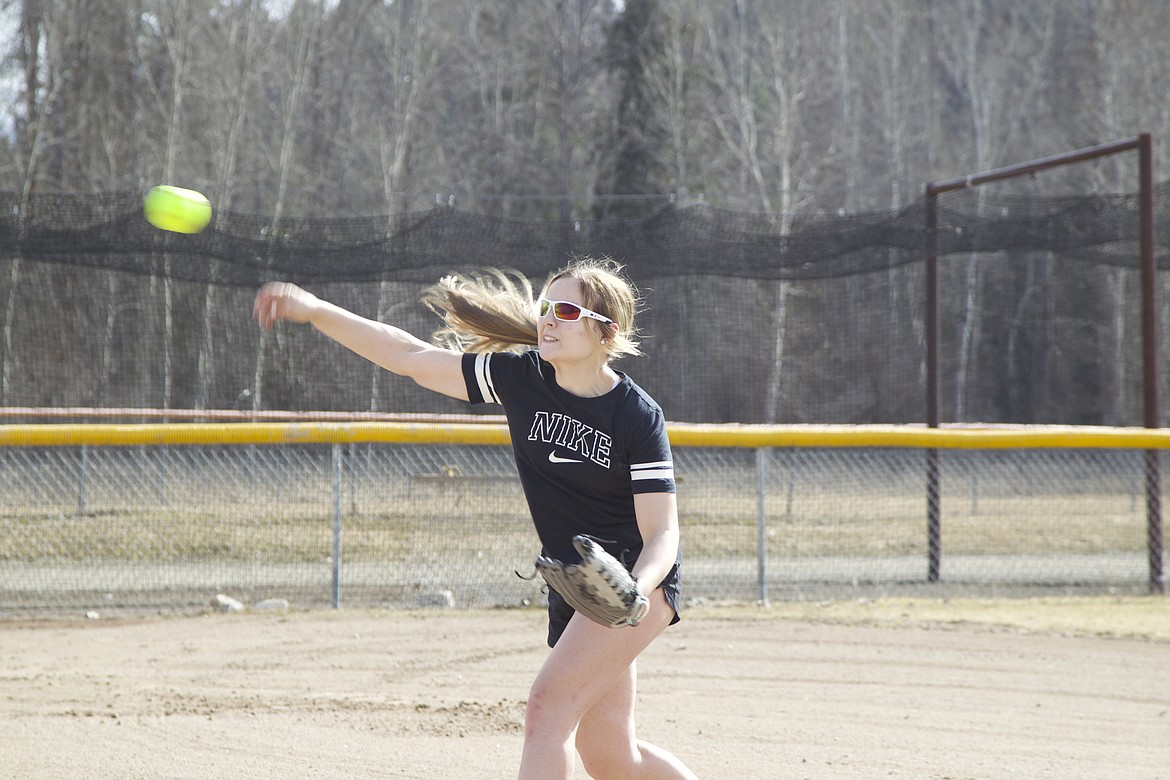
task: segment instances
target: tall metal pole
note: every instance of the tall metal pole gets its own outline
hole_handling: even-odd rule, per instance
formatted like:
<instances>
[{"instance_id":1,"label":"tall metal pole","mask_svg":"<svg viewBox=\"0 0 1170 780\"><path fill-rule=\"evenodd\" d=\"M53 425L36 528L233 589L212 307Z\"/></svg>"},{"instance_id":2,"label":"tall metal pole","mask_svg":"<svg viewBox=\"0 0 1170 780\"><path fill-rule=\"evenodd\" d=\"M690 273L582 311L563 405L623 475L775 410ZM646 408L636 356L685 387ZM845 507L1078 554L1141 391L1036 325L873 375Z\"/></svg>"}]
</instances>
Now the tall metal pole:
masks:
<instances>
[{"instance_id":1,"label":"tall metal pole","mask_svg":"<svg viewBox=\"0 0 1170 780\"><path fill-rule=\"evenodd\" d=\"M1146 428L1160 428L1157 359L1157 271L1155 251L1153 160L1151 135L1146 133L1138 137L1140 185L1139 197L1140 229L1139 244L1141 276L1141 299L1144 411L1144 424ZM1147 503L1148 589L1151 594L1164 594L1163 549L1160 461L1158 449L1150 449L1145 451L1145 470Z\"/></svg>"},{"instance_id":2,"label":"tall metal pole","mask_svg":"<svg viewBox=\"0 0 1170 780\"><path fill-rule=\"evenodd\" d=\"M928 183L925 196L927 239L928 244L925 271L926 303L927 425L932 428L940 427L940 406L939 357L941 334L941 323L940 318L937 243L937 193ZM937 449L927 448L926 453L928 572L928 582L935 583L941 579L941 503L940 478Z\"/></svg>"}]
</instances>

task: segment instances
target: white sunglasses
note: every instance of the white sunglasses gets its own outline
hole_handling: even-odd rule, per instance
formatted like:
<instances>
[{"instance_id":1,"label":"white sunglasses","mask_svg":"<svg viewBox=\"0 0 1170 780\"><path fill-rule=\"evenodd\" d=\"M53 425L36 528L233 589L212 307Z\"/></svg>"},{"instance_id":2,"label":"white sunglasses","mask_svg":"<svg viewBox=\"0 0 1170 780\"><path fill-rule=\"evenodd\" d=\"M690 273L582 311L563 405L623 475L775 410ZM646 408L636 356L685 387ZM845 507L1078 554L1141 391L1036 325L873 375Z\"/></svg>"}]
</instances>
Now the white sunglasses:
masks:
<instances>
[{"instance_id":1,"label":"white sunglasses","mask_svg":"<svg viewBox=\"0 0 1170 780\"><path fill-rule=\"evenodd\" d=\"M539 302L539 313L541 317L546 316L551 306L554 316L558 321L572 322L577 321L582 317L592 318L606 324L616 326L616 324L612 319L574 303L565 301L558 301L542 298Z\"/></svg>"}]
</instances>

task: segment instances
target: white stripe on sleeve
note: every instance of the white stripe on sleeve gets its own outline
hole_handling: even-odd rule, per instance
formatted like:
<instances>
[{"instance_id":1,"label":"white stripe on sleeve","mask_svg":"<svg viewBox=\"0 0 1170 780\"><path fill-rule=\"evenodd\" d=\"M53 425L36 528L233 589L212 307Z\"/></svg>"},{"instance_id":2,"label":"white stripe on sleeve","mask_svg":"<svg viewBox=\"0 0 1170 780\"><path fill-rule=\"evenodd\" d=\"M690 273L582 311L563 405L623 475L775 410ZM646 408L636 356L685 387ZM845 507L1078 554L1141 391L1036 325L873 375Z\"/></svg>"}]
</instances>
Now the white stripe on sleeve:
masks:
<instances>
[{"instance_id":1,"label":"white stripe on sleeve","mask_svg":"<svg viewBox=\"0 0 1170 780\"><path fill-rule=\"evenodd\" d=\"M630 472L632 480L666 479L673 480L674 476L673 465L671 461L654 462L637 464L631 464L631 468Z\"/></svg>"},{"instance_id":2,"label":"white stripe on sleeve","mask_svg":"<svg viewBox=\"0 0 1170 780\"><path fill-rule=\"evenodd\" d=\"M495 392L491 379L490 364L490 353L481 353L476 355L474 368L474 372L481 395L485 403L499 403L499 399Z\"/></svg>"}]
</instances>

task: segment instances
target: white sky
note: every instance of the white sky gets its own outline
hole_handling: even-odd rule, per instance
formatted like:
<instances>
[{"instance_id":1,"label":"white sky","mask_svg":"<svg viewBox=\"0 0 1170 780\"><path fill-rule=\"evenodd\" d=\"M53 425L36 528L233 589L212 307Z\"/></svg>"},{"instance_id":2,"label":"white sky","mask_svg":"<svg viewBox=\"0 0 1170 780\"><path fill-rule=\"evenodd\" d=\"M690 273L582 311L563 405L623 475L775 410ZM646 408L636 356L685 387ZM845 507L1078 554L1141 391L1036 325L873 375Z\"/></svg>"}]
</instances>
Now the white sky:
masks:
<instances>
[{"instance_id":1,"label":"white sky","mask_svg":"<svg viewBox=\"0 0 1170 780\"><path fill-rule=\"evenodd\" d=\"M0 136L11 137L13 130L13 122L11 108L15 103L19 94L19 75L15 69L1 69L0 74L0 106L4 107L0 112ZM4 3L0 8L0 49L7 51L14 44L19 20L19 3Z\"/></svg>"}]
</instances>

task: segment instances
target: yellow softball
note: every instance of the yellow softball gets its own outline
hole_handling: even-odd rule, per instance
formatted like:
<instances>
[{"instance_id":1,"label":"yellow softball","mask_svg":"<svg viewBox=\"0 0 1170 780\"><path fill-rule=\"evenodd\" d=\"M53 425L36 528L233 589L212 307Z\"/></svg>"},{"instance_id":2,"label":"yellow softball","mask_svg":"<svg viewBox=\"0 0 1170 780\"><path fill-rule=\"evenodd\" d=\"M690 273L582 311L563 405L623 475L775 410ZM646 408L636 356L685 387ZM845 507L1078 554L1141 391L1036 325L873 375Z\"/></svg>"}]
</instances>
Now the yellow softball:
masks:
<instances>
[{"instance_id":1,"label":"yellow softball","mask_svg":"<svg viewBox=\"0 0 1170 780\"><path fill-rule=\"evenodd\" d=\"M167 185L160 185L152 188L147 194L144 200L144 215L148 222L160 229L185 234L194 234L203 230L210 222L212 211L210 202L205 196L194 190Z\"/></svg>"}]
</instances>

